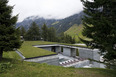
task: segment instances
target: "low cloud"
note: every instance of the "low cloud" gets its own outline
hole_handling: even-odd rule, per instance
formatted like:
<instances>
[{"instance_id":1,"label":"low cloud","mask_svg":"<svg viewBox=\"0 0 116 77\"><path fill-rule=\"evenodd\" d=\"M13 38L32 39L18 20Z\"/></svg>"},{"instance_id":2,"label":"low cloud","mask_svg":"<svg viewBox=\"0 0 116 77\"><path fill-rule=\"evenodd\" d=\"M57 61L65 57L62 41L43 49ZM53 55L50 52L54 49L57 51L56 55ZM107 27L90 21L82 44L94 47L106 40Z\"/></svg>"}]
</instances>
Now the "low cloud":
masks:
<instances>
[{"instance_id":1,"label":"low cloud","mask_svg":"<svg viewBox=\"0 0 116 77\"><path fill-rule=\"evenodd\" d=\"M19 14L19 20L17 21L21 21L25 18L29 16L38 15L38 16L50 19L50 18L61 19L69 16L79 12L82 11L83 7L82 2L81 4L80 0L9 0L9 5L15 5L15 6L13 10L13 15Z\"/></svg>"}]
</instances>

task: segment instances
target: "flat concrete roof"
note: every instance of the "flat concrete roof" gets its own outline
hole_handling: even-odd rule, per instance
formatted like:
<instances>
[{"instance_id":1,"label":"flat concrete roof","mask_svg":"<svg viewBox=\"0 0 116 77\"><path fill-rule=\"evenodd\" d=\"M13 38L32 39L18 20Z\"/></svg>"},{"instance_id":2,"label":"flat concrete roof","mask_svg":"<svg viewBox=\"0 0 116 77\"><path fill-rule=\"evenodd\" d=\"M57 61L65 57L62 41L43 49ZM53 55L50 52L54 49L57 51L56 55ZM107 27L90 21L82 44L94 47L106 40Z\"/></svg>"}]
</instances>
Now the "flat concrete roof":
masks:
<instances>
[{"instance_id":1,"label":"flat concrete roof","mask_svg":"<svg viewBox=\"0 0 116 77\"><path fill-rule=\"evenodd\" d=\"M55 46L59 46L69 48L82 49L91 50L95 50L97 49L92 49L80 47L72 46L67 45L55 44L50 44L48 45L32 45L35 47L40 47L38 48L44 47L48 47Z\"/></svg>"},{"instance_id":2,"label":"flat concrete roof","mask_svg":"<svg viewBox=\"0 0 116 77\"><path fill-rule=\"evenodd\" d=\"M50 44L52 45L34 45L34 47L47 47L54 46L58 46L70 48L81 48L79 47L66 45L54 44Z\"/></svg>"}]
</instances>

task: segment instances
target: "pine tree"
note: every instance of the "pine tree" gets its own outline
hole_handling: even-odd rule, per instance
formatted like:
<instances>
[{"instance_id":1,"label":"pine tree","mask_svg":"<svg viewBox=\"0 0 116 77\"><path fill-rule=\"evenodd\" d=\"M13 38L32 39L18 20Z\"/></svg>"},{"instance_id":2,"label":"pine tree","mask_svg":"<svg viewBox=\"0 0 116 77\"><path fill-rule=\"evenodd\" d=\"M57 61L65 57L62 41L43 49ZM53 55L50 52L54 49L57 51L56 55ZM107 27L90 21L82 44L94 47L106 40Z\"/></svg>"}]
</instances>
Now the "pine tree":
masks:
<instances>
[{"instance_id":1,"label":"pine tree","mask_svg":"<svg viewBox=\"0 0 116 77\"><path fill-rule=\"evenodd\" d=\"M27 32L25 36L25 39L28 40L35 41L36 40L40 40L40 30L38 25L34 22L32 22L31 26Z\"/></svg>"},{"instance_id":2,"label":"pine tree","mask_svg":"<svg viewBox=\"0 0 116 77\"><path fill-rule=\"evenodd\" d=\"M48 41L55 42L57 38L56 37L56 32L55 28L51 27L49 28L48 29Z\"/></svg>"},{"instance_id":3,"label":"pine tree","mask_svg":"<svg viewBox=\"0 0 116 77\"><path fill-rule=\"evenodd\" d=\"M75 44L76 43L75 38L75 36L74 36L71 41L71 44Z\"/></svg>"},{"instance_id":4,"label":"pine tree","mask_svg":"<svg viewBox=\"0 0 116 77\"><path fill-rule=\"evenodd\" d=\"M64 33L63 32L59 34L58 39L59 39L58 42L66 43L65 42L64 38L65 40Z\"/></svg>"},{"instance_id":5,"label":"pine tree","mask_svg":"<svg viewBox=\"0 0 116 77\"><path fill-rule=\"evenodd\" d=\"M68 43L73 44L75 43L75 37L72 38L71 36L63 33L62 32L59 36L58 38L57 36L58 40L57 38L58 42L64 43Z\"/></svg>"},{"instance_id":6,"label":"pine tree","mask_svg":"<svg viewBox=\"0 0 116 77\"><path fill-rule=\"evenodd\" d=\"M17 16L10 16L12 15L12 11L13 7L8 5L7 6L8 0L0 0L0 59L2 59L3 53L3 51L9 51L14 49L15 48L19 48L21 46L21 42L20 38L19 29L17 29L15 28L15 24L17 20Z\"/></svg>"},{"instance_id":7,"label":"pine tree","mask_svg":"<svg viewBox=\"0 0 116 77\"><path fill-rule=\"evenodd\" d=\"M20 29L21 36L25 37L26 31L24 27L22 25Z\"/></svg>"},{"instance_id":8,"label":"pine tree","mask_svg":"<svg viewBox=\"0 0 116 77\"><path fill-rule=\"evenodd\" d=\"M112 61L116 61L116 51L115 47L116 43L116 0L94 0L90 1L86 0L81 0L84 6L84 12L86 15L83 19L84 28L83 33L83 35L93 40L89 41L85 40L83 40L86 44L92 46L92 48L96 48L100 49L101 53L101 56L104 52L105 53L104 57L105 61L110 63Z\"/></svg>"},{"instance_id":9,"label":"pine tree","mask_svg":"<svg viewBox=\"0 0 116 77\"><path fill-rule=\"evenodd\" d=\"M48 41L48 26L47 28L46 24L44 24L41 29L42 29L42 34L41 34L44 41Z\"/></svg>"}]
</instances>

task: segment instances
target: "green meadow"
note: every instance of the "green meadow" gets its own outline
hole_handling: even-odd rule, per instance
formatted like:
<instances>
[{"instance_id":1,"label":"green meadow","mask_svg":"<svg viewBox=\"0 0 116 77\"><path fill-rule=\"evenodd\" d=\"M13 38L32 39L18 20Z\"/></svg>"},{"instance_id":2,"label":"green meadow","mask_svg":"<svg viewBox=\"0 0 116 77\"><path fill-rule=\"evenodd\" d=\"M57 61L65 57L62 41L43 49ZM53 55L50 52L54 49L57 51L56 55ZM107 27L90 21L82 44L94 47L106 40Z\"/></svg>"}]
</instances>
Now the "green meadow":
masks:
<instances>
[{"instance_id":1,"label":"green meadow","mask_svg":"<svg viewBox=\"0 0 116 77\"><path fill-rule=\"evenodd\" d=\"M31 62L27 62L21 61L19 56L18 56L16 52L10 51L12 52L4 52L3 56L4 58L0 63L0 77L116 77L116 71L114 70L107 69L95 68L75 68L71 67L67 68L59 66L55 66L46 64L35 63ZM31 45L47 44L56 44L52 42L48 42L34 41L25 41L22 46L19 50L27 57L40 56L42 55L55 54L55 53L48 51L38 48L37 49ZM30 55L32 56L29 56Z\"/></svg>"},{"instance_id":2,"label":"green meadow","mask_svg":"<svg viewBox=\"0 0 116 77\"><path fill-rule=\"evenodd\" d=\"M64 33L69 35L73 37L75 37L76 42L81 43L82 43L79 38L79 37L85 40L91 40L82 35L83 27L83 25L79 25L75 24L66 31Z\"/></svg>"}]
</instances>

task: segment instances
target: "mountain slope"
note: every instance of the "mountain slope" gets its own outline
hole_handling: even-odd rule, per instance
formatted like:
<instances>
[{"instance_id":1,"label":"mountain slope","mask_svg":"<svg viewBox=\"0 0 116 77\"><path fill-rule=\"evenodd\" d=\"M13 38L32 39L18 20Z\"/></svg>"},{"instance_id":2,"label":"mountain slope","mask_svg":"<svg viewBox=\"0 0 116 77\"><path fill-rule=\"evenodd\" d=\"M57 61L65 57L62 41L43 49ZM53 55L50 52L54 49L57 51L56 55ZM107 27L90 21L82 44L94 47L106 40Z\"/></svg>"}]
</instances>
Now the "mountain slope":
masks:
<instances>
[{"instance_id":1,"label":"mountain slope","mask_svg":"<svg viewBox=\"0 0 116 77\"><path fill-rule=\"evenodd\" d=\"M32 17L28 17L21 22L19 22L17 23L17 27L23 26L26 30L29 29L30 26L32 22L36 22L36 24L40 27L45 23L47 24L45 25L50 25L55 22L59 20L51 19L46 19L36 16L30 16Z\"/></svg>"},{"instance_id":2,"label":"mountain slope","mask_svg":"<svg viewBox=\"0 0 116 77\"><path fill-rule=\"evenodd\" d=\"M83 25L81 24L79 25L75 24L66 31L64 33L69 35L73 37L75 37L76 42L81 42L81 43L83 42L79 40L79 37L85 40L93 40L82 35L83 27Z\"/></svg>"},{"instance_id":3,"label":"mountain slope","mask_svg":"<svg viewBox=\"0 0 116 77\"><path fill-rule=\"evenodd\" d=\"M59 33L64 32L70 28L71 26L75 24L80 25L81 24L81 20L84 14L83 11L79 13L71 16L64 19L57 20L53 19L45 19L38 16L34 16L28 17L21 22L19 22L17 23L17 27L20 27L21 25L24 26L25 29L28 30L30 26L30 25L33 21L37 23L39 26L40 28L45 22L48 27L52 27L56 28L58 34Z\"/></svg>"},{"instance_id":4,"label":"mountain slope","mask_svg":"<svg viewBox=\"0 0 116 77\"><path fill-rule=\"evenodd\" d=\"M64 33L69 35L73 37L75 37L76 41L76 42L80 42L79 38L77 37L86 38L82 35L83 25L79 25L79 26L76 24L75 24L66 31Z\"/></svg>"},{"instance_id":5,"label":"mountain slope","mask_svg":"<svg viewBox=\"0 0 116 77\"><path fill-rule=\"evenodd\" d=\"M69 29L69 28L75 24L80 25L81 23L82 17L83 19L84 13L82 12L78 13L80 14L76 14L66 18L59 21L60 22L56 24L51 26L50 27L54 26L57 30L58 33L64 32Z\"/></svg>"}]
</instances>

